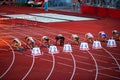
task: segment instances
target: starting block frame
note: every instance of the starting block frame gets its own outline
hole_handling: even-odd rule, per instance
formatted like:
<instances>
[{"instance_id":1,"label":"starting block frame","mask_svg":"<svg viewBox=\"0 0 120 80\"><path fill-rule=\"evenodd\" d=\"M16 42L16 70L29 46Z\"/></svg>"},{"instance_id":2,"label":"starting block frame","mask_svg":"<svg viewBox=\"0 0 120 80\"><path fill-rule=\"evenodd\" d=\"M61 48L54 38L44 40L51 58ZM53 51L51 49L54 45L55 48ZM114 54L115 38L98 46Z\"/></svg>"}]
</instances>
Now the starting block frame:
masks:
<instances>
[{"instance_id":1,"label":"starting block frame","mask_svg":"<svg viewBox=\"0 0 120 80\"><path fill-rule=\"evenodd\" d=\"M32 55L37 56L38 55L42 55L41 51L39 47L34 47L32 50Z\"/></svg>"},{"instance_id":2,"label":"starting block frame","mask_svg":"<svg viewBox=\"0 0 120 80\"><path fill-rule=\"evenodd\" d=\"M89 50L89 47L87 42L81 42L80 46L80 50Z\"/></svg>"},{"instance_id":3,"label":"starting block frame","mask_svg":"<svg viewBox=\"0 0 120 80\"><path fill-rule=\"evenodd\" d=\"M63 51L64 52L72 52L72 48L70 44L64 44Z\"/></svg>"},{"instance_id":4,"label":"starting block frame","mask_svg":"<svg viewBox=\"0 0 120 80\"><path fill-rule=\"evenodd\" d=\"M94 49L101 49L102 48L101 43L100 41L94 41L92 47Z\"/></svg>"},{"instance_id":5,"label":"starting block frame","mask_svg":"<svg viewBox=\"0 0 120 80\"><path fill-rule=\"evenodd\" d=\"M49 52L47 53L54 54L59 53L59 52L56 46L55 45L51 45L49 48Z\"/></svg>"},{"instance_id":6,"label":"starting block frame","mask_svg":"<svg viewBox=\"0 0 120 80\"><path fill-rule=\"evenodd\" d=\"M109 39L107 43L107 47L117 47L117 45L114 39Z\"/></svg>"}]
</instances>

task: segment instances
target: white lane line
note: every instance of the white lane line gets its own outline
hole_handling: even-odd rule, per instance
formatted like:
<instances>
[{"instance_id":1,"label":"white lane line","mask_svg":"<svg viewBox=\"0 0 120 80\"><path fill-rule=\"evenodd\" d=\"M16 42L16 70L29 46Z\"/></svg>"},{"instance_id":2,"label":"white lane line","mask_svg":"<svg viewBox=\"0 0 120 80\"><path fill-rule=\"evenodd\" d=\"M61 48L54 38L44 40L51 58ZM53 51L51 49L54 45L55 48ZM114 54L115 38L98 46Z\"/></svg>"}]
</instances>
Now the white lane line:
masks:
<instances>
[{"instance_id":1,"label":"white lane line","mask_svg":"<svg viewBox=\"0 0 120 80\"><path fill-rule=\"evenodd\" d=\"M26 80L25 79L29 74L32 70L35 62L35 56L33 54L32 59L32 63L30 68L26 74L22 79L22 80Z\"/></svg>"},{"instance_id":2,"label":"white lane line","mask_svg":"<svg viewBox=\"0 0 120 80\"><path fill-rule=\"evenodd\" d=\"M89 59L89 58L85 56L75 55L74 53L74 56L85 59Z\"/></svg>"},{"instance_id":3,"label":"white lane line","mask_svg":"<svg viewBox=\"0 0 120 80\"><path fill-rule=\"evenodd\" d=\"M113 58L117 65L120 71L120 65L118 61L116 59L109 51L104 48L103 48L105 51L106 52Z\"/></svg>"},{"instance_id":4,"label":"white lane line","mask_svg":"<svg viewBox=\"0 0 120 80\"><path fill-rule=\"evenodd\" d=\"M71 52L70 53L71 57L72 56L74 68L73 67L73 72L71 77L70 80L73 80L74 74L75 76L76 66L76 62L75 58Z\"/></svg>"},{"instance_id":5,"label":"white lane line","mask_svg":"<svg viewBox=\"0 0 120 80\"><path fill-rule=\"evenodd\" d=\"M107 74L101 73L99 71L99 75L105 76L116 79L120 80L120 77L112 76Z\"/></svg>"},{"instance_id":6,"label":"white lane line","mask_svg":"<svg viewBox=\"0 0 120 80\"><path fill-rule=\"evenodd\" d=\"M105 68L107 67L98 66L102 69L99 69L99 71L102 70L106 70L104 69L111 70L119 68L117 67L113 67ZM120 72L119 70L115 70L113 71ZM96 69L91 69L94 71Z\"/></svg>"},{"instance_id":7,"label":"white lane line","mask_svg":"<svg viewBox=\"0 0 120 80\"><path fill-rule=\"evenodd\" d=\"M76 67L76 69L77 69L89 72L94 72L92 70L88 70L84 68ZM73 66L68 64L60 63L62 62L56 62L61 65L62 65L73 68Z\"/></svg>"},{"instance_id":8,"label":"white lane line","mask_svg":"<svg viewBox=\"0 0 120 80\"><path fill-rule=\"evenodd\" d=\"M92 54L93 53L91 53L88 51L87 51L93 59L96 66L96 71L95 80L97 80L98 76L98 65L96 61L96 60Z\"/></svg>"},{"instance_id":9,"label":"white lane line","mask_svg":"<svg viewBox=\"0 0 120 80\"><path fill-rule=\"evenodd\" d=\"M107 56L96 54L92 54L94 55L106 58L111 59L113 59L109 56ZM119 60L120 60L120 59L116 58Z\"/></svg>"},{"instance_id":10,"label":"white lane line","mask_svg":"<svg viewBox=\"0 0 120 80\"><path fill-rule=\"evenodd\" d=\"M53 64L50 72L46 79L47 80L48 80L53 72L55 65L55 58L53 54L52 53L52 57L53 61L52 59Z\"/></svg>"},{"instance_id":11,"label":"white lane line","mask_svg":"<svg viewBox=\"0 0 120 80\"><path fill-rule=\"evenodd\" d=\"M12 51L13 57L12 56L12 61L10 65L6 71L0 76L0 79L4 76L6 75L13 65L15 60L15 53L13 49L9 43L4 40L1 40L4 42L9 46Z\"/></svg>"}]
</instances>

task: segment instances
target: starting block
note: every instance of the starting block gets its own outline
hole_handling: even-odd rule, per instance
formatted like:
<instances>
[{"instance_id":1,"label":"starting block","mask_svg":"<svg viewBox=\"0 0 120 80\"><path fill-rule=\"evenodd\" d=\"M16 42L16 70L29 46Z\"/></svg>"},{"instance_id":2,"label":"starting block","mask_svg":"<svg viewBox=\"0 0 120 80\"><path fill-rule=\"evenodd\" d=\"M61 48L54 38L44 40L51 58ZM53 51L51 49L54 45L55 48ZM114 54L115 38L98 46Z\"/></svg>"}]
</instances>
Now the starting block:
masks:
<instances>
[{"instance_id":1,"label":"starting block","mask_svg":"<svg viewBox=\"0 0 120 80\"><path fill-rule=\"evenodd\" d=\"M39 47L34 47L32 50L32 55L36 55L34 56L38 55L42 55Z\"/></svg>"},{"instance_id":2,"label":"starting block","mask_svg":"<svg viewBox=\"0 0 120 80\"><path fill-rule=\"evenodd\" d=\"M65 44L63 48L63 52L72 52L72 48L70 44Z\"/></svg>"},{"instance_id":3,"label":"starting block","mask_svg":"<svg viewBox=\"0 0 120 80\"><path fill-rule=\"evenodd\" d=\"M49 53L52 54L58 53L58 50L56 46L52 45L49 47Z\"/></svg>"},{"instance_id":4,"label":"starting block","mask_svg":"<svg viewBox=\"0 0 120 80\"><path fill-rule=\"evenodd\" d=\"M81 42L80 46L80 50L89 50L89 47L87 42Z\"/></svg>"},{"instance_id":5,"label":"starting block","mask_svg":"<svg viewBox=\"0 0 120 80\"><path fill-rule=\"evenodd\" d=\"M94 41L92 47L94 49L101 49L102 48L101 43L100 41Z\"/></svg>"},{"instance_id":6,"label":"starting block","mask_svg":"<svg viewBox=\"0 0 120 80\"><path fill-rule=\"evenodd\" d=\"M107 43L107 47L117 47L116 43L114 39L109 39Z\"/></svg>"}]
</instances>

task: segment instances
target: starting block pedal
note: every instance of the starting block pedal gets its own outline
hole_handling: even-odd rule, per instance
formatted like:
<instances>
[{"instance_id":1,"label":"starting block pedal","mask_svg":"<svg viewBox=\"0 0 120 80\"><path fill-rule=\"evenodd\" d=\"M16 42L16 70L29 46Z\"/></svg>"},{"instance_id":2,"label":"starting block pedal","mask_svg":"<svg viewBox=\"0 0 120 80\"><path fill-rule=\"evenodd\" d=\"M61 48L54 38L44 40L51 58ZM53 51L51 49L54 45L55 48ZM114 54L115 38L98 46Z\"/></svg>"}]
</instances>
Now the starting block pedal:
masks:
<instances>
[{"instance_id":1,"label":"starting block pedal","mask_svg":"<svg viewBox=\"0 0 120 80\"><path fill-rule=\"evenodd\" d=\"M117 47L116 43L114 39L109 39L107 43L107 47Z\"/></svg>"},{"instance_id":2,"label":"starting block pedal","mask_svg":"<svg viewBox=\"0 0 120 80\"><path fill-rule=\"evenodd\" d=\"M87 42L81 42L80 46L80 50L89 50L89 47Z\"/></svg>"},{"instance_id":3,"label":"starting block pedal","mask_svg":"<svg viewBox=\"0 0 120 80\"><path fill-rule=\"evenodd\" d=\"M59 53L57 47L53 45L52 44L49 48L49 53L52 54Z\"/></svg>"},{"instance_id":4,"label":"starting block pedal","mask_svg":"<svg viewBox=\"0 0 120 80\"><path fill-rule=\"evenodd\" d=\"M64 52L72 52L72 48L70 44L64 44L63 51Z\"/></svg>"},{"instance_id":5,"label":"starting block pedal","mask_svg":"<svg viewBox=\"0 0 120 80\"><path fill-rule=\"evenodd\" d=\"M32 50L32 55L38 56L36 55L42 55L39 47L34 47Z\"/></svg>"},{"instance_id":6,"label":"starting block pedal","mask_svg":"<svg viewBox=\"0 0 120 80\"><path fill-rule=\"evenodd\" d=\"M101 43L100 41L94 41L92 47L94 49L101 49L102 48Z\"/></svg>"}]
</instances>

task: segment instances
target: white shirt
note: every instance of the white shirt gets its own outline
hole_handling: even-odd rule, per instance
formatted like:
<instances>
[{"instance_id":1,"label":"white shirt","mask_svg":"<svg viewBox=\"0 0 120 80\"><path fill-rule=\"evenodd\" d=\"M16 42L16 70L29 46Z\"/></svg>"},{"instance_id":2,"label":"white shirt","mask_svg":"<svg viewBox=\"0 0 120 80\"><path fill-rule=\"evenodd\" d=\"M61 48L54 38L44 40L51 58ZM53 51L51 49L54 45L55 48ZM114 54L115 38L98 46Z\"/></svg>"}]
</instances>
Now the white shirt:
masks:
<instances>
[{"instance_id":1,"label":"white shirt","mask_svg":"<svg viewBox=\"0 0 120 80\"><path fill-rule=\"evenodd\" d=\"M72 34L73 39L74 38L79 36L75 34Z\"/></svg>"},{"instance_id":2,"label":"white shirt","mask_svg":"<svg viewBox=\"0 0 120 80\"><path fill-rule=\"evenodd\" d=\"M93 38L94 37L91 33L87 33L88 38Z\"/></svg>"},{"instance_id":3,"label":"white shirt","mask_svg":"<svg viewBox=\"0 0 120 80\"><path fill-rule=\"evenodd\" d=\"M99 34L100 35L106 34L105 33L104 31L100 31Z\"/></svg>"}]
</instances>

